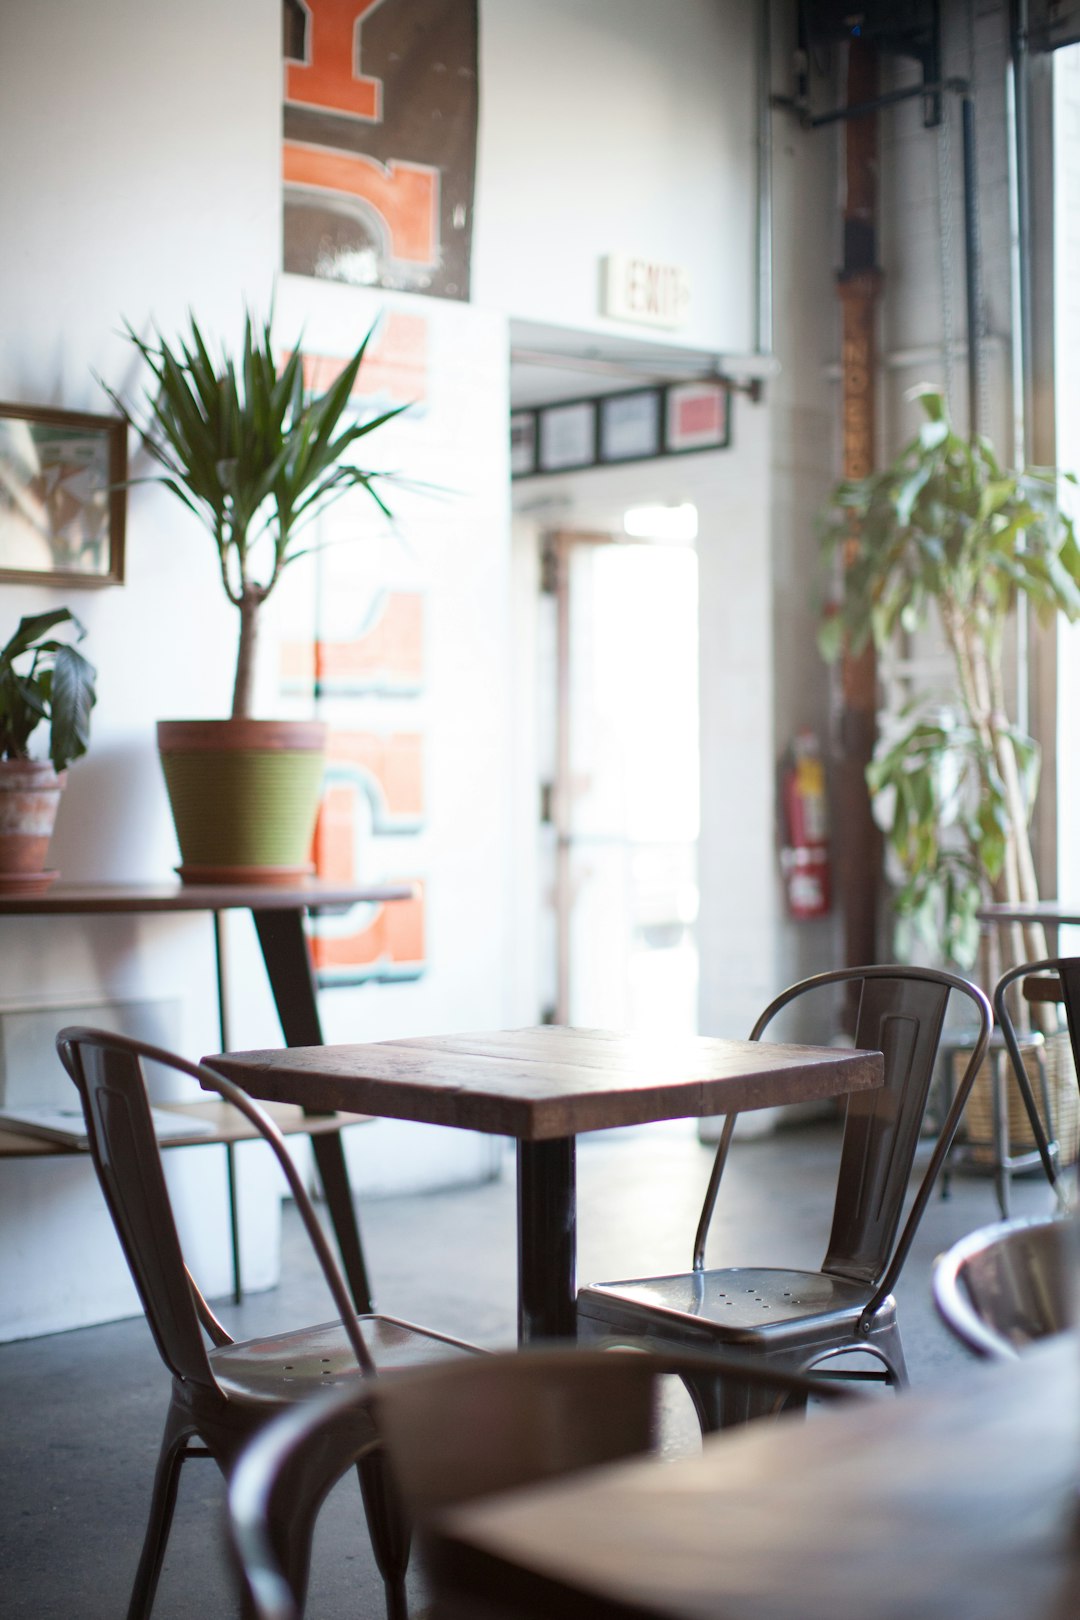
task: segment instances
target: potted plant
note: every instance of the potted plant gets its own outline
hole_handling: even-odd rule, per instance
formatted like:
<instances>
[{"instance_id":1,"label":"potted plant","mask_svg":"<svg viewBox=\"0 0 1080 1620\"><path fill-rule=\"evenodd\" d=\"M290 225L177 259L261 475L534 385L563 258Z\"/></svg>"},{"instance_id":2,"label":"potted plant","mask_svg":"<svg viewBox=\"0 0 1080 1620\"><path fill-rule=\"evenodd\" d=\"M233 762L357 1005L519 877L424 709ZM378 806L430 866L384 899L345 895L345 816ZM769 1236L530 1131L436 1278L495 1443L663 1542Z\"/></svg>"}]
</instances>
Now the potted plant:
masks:
<instances>
[{"instance_id":1,"label":"potted plant","mask_svg":"<svg viewBox=\"0 0 1080 1620\"><path fill-rule=\"evenodd\" d=\"M897 882L894 897L899 955L909 956L919 940L935 953L970 969L981 945L977 911L990 898L1032 905L1039 897L1029 828L1040 775L1037 745L1010 713L1005 667L1007 629L1022 598L1044 624L1060 613L1073 622L1080 616L1080 553L1072 521L1057 505L1060 474L1053 469L1004 470L986 438L965 439L953 431L941 392L925 386L914 391L926 415L919 431L888 468L862 481L841 483L834 492L824 537L826 558L849 552L839 573L839 597L822 623L821 644L830 659L847 644L855 654L870 641L883 652L900 636L935 627L947 652L951 675L938 690L926 684L898 715L886 716L866 778ZM1016 927L990 938L981 976L991 984L1004 968L1048 955L1042 926ZM1046 1053L1060 1124L1076 1109L1076 1081L1054 1008L1039 1007L1034 1016L1051 1037ZM975 1144L991 1139L993 1098L987 1065L968 1107L969 1134ZM1010 1130L1032 1145L1016 1091L1010 1103ZM1028 1048L1033 1070L1038 1051Z\"/></svg>"},{"instance_id":2,"label":"potted plant","mask_svg":"<svg viewBox=\"0 0 1080 1620\"><path fill-rule=\"evenodd\" d=\"M126 334L153 373L143 400L131 406L102 384L161 471L153 475L201 521L215 545L222 588L240 616L236 668L230 719L159 722L158 741L181 852L180 876L186 881L288 882L310 870L309 854L323 771L325 727L318 722L257 720L250 713L260 610L290 564L305 554L296 536L327 505L350 489L363 488L382 512L388 511L375 486L380 475L345 459L355 445L405 408L398 407L366 421L358 420L350 399L368 342L367 338L323 395L309 397L305 391L303 355L295 349L279 371L267 321L257 332L249 314L238 358L214 357L193 316L187 338L174 344L143 342L129 325Z\"/></svg>"},{"instance_id":3,"label":"potted plant","mask_svg":"<svg viewBox=\"0 0 1080 1620\"><path fill-rule=\"evenodd\" d=\"M853 554L839 573L839 597L822 623L821 649L833 659L846 644L856 654L872 639L879 652L934 620L948 653L953 678L941 690L923 689L883 733L866 776L893 860L902 878L894 899L904 945L916 934L964 968L974 963L978 946L977 909L991 897L1028 904L1039 899L1029 828L1038 782L1038 746L1010 716L1004 662L1006 631L1020 597L1026 599L1044 623L1060 612L1071 621L1080 616L1080 553L1072 522L1057 506L1058 473L1052 469L1004 470L986 438L965 439L953 431L941 392L925 386L911 395L920 399L926 420L892 465L862 481L841 483L834 492L823 542L827 559L854 539ZM1035 936L1019 949L1045 955L1044 940Z\"/></svg>"},{"instance_id":4,"label":"potted plant","mask_svg":"<svg viewBox=\"0 0 1080 1620\"><path fill-rule=\"evenodd\" d=\"M70 640L57 639L49 633L62 624L81 642L85 633L81 624L66 607L21 619L18 628L0 652L0 894L29 895L43 892L58 875L44 867L68 764L87 752L91 710L96 700L94 668ZM49 739L48 760L31 759L29 747L32 736L47 721Z\"/></svg>"}]
</instances>

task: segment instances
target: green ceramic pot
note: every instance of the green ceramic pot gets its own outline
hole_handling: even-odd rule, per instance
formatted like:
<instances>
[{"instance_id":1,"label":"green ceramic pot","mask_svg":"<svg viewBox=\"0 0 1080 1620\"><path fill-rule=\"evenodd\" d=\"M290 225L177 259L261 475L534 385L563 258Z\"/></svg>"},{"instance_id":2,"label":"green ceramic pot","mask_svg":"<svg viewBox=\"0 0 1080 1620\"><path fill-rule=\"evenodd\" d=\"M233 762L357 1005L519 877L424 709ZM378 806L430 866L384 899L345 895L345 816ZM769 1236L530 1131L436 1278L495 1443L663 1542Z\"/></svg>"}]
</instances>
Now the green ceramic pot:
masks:
<instances>
[{"instance_id":1,"label":"green ceramic pot","mask_svg":"<svg viewBox=\"0 0 1080 1620\"><path fill-rule=\"evenodd\" d=\"M159 750L181 853L180 878L189 883L290 883L312 872L311 847L324 773L327 728L322 722L243 720L215 721L161 721L157 728Z\"/></svg>"}]
</instances>

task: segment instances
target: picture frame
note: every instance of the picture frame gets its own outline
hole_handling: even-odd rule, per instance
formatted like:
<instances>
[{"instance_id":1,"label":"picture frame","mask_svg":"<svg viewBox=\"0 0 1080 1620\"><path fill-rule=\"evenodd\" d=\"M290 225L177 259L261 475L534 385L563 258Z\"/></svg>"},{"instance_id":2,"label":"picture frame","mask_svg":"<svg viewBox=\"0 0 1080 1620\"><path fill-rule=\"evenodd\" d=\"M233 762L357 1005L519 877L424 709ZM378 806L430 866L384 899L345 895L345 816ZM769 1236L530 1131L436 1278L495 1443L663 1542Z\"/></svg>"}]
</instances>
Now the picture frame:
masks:
<instances>
[{"instance_id":1,"label":"picture frame","mask_svg":"<svg viewBox=\"0 0 1080 1620\"><path fill-rule=\"evenodd\" d=\"M529 410L512 411L510 418L510 469L512 477L526 477L535 473L537 465L537 416L535 411Z\"/></svg>"},{"instance_id":2,"label":"picture frame","mask_svg":"<svg viewBox=\"0 0 1080 1620\"><path fill-rule=\"evenodd\" d=\"M657 387L618 392L601 397L599 401L599 435L598 458L601 463L653 459L661 454L661 413L662 391Z\"/></svg>"},{"instance_id":3,"label":"picture frame","mask_svg":"<svg viewBox=\"0 0 1080 1620\"><path fill-rule=\"evenodd\" d=\"M664 430L664 452L669 456L703 450L726 448L730 446L730 403L729 390L722 378L706 378L683 383L670 384L665 391Z\"/></svg>"},{"instance_id":4,"label":"picture frame","mask_svg":"<svg viewBox=\"0 0 1080 1620\"><path fill-rule=\"evenodd\" d=\"M547 473L581 469L595 464L597 457L597 400L589 399L557 403L538 410L538 454L537 471Z\"/></svg>"},{"instance_id":5,"label":"picture frame","mask_svg":"<svg viewBox=\"0 0 1080 1620\"><path fill-rule=\"evenodd\" d=\"M50 584L91 588L123 584L127 466L127 427L122 418L18 404L0 404L0 582Z\"/></svg>"}]
</instances>

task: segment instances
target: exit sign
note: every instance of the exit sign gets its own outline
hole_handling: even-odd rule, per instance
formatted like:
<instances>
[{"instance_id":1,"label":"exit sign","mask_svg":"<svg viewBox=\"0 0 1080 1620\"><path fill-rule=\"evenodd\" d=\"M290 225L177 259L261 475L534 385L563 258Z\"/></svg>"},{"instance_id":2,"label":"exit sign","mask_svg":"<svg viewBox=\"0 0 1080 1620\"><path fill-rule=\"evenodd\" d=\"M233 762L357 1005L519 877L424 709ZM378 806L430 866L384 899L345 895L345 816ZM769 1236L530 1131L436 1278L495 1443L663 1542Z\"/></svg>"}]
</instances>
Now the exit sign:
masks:
<instances>
[{"instance_id":1,"label":"exit sign","mask_svg":"<svg viewBox=\"0 0 1080 1620\"><path fill-rule=\"evenodd\" d=\"M609 254L602 259L603 277L602 313L614 319L672 329L684 325L689 315L690 296L689 279L684 269L625 254Z\"/></svg>"}]
</instances>

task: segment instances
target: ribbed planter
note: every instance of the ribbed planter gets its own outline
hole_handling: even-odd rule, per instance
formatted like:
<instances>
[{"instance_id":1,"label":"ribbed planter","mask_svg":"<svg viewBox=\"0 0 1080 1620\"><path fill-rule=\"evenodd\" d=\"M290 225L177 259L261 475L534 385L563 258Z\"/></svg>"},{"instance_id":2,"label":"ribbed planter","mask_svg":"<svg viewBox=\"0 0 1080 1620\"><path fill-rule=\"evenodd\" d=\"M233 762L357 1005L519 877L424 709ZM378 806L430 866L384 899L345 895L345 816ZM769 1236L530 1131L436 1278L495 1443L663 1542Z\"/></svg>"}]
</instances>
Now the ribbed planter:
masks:
<instances>
[{"instance_id":1,"label":"ribbed planter","mask_svg":"<svg viewBox=\"0 0 1080 1620\"><path fill-rule=\"evenodd\" d=\"M317 721L228 720L224 721L161 721L157 728L158 745L181 853L180 878L189 883L290 883L313 871L310 854L325 764L326 726Z\"/></svg>"},{"instance_id":2,"label":"ribbed planter","mask_svg":"<svg viewBox=\"0 0 1080 1620\"><path fill-rule=\"evenodd\" d=\"M0 894L22 896L42 893L57 878L58 872L45 870L45 862L66 777L65 772L58 775L49 762L0 760Z\"/></svg>"}]
</instances>

